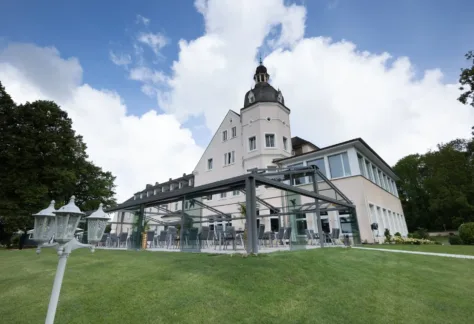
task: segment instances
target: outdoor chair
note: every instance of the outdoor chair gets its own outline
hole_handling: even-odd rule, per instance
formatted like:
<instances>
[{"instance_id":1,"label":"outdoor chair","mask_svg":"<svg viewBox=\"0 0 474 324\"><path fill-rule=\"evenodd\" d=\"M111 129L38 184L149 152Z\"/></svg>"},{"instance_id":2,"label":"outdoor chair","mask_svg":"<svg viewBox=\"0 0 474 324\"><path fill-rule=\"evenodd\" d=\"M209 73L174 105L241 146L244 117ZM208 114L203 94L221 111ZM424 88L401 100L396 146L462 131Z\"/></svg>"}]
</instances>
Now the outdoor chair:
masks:
<instances>
[{"instance_id":1,"label":"outdoor chair","mask_svg":"<svg viewBox=\"0 0 474 324\"><path fill-rule=\"evenodd\" d=\"M127 249L129 240L128 233L124 232L121 232L119 235L119 246L120 248L123 244Z\"/></svg>"},{"instance_id":2,"label":"outdoor chair","mask_svg":"<svg viewBox=\"0 0 474 324\"><path fill-rule=\"evenodd\" d=\"M98 242L98 246L104 246L105 248L109 235L106 233L105 232L102 236L102 237L99 243Z\"/></svg>"},{"instance_id":3,"label":"outdoor chair","mask_svg":"<svg viewBox=\"0 0 474 324\"><path fill-rule=\"evenodd\" d=\"M279 243L283 245L284 245L283 239L284 239L285 228L284 227L280 227L278 232L275 237L276 245L277 247Z\"/></svg>"},{"instance_id":4,"label":"outdoor chair","mask_svg":"<svg viewBox=\"0 0 474 324\"><path fill-rule=\"evenodd\" d=\"M312 238L315 242L313 243L319 243L320 239L318 234L313 231L315 230L309 230Z\"/></svg>"},{"instance_id":5,"label":"outdoor chair","mask_svg":"<svg viewBox=\"0 0 474 324\"><path fill-rule=\"evenodd\" d=\"M146 232L146 243L147 247L153 248L151 247L153 247L155 232L154 230L150 230Z\"/></svg>"},{"instance_id":6,"label":"outdoor chair","mask_svg":"<svg viewBox=\"0 0 474 324\"><path fill-rule=\"evenodd\" d=\"M199 235L199 242L201 249L205 243L207 247L208 246L208 242L209 228L208 226L202 226Z\"/></svg>"},{"instance_id":7,"label":"outdoor chair","mask_svg":"<svg viewBox=\"0 0 474 324\"><path fill-rule=\"evenodd\" d=\"M343 243L340 240L340 229L338 228L333 228L331 234L330 239L332 244L335 245L340 245Z\"/></svg>"},{"instance_id":8,"label":"outdoor chair","mask_svg":"<svg viewBox=\"0 0 474 324\"><path fill-rule=\"evenodd\" d=\"M166 244L167 232L165 231L160 231L160 233L156 239L156 246L159 247L164 248Z\"/></svg>"},{"instance_id":9,"label":"outdoor chair","mask_svg":"<svg viewBox=\"0 0 474 324\"><path fill-rule=\"evenodd\" d=\"M220 249L224 241L224 232L222 228L221 227L219 228L215 228L217 229L213 232L215 233L214 238L214 248L216 249L219 244L219 249Z\"/></svg>"},{"instance_id":10,"label":"outdoor chair","mask_svg":"<svg viewBox=\"0 0 474 324\"><path fill-rule=\"evenodd\" d=\"M177 229L173 227L169 227L167 233L167 248L173 247L173 246L177 247Z\"/></svg>"},{"instance_id":11,"label":"outdoor chair","mask_svg":"<svg viewBox=\"0 0 474 324\"><path fill-rule=\"evenodd\" d=\"M185 232L187 232L186 245L188 247L195 248L198 244L198 233L199 229L194 227L189 229Z\"/></svg>"},{"instance_id":12,"label":"outdoor chair","mask_svg":"<svg viewBox=\"0 0 474 324\"><path fill-rule=\"evenodd\" d=\"M107 243L108 247L114 247L112 248L118 247L118 237L116 233L111 233Z\"/></svg>"},{"instance_id":13,"label":"outdoor chair","mask_svg":"<svg viewBox=\"0 0 474 324\"><path fill-rule=\"evenodd\" d=\"M232 240L233 250L236 250L236 232L234 227L232 226L228 226L225 231L224 234L224 240L225 246L224 244L224 249L227 249L228 242Z\"/></svg>"},{"instance_id":14,"label":"outdoor chair","mask_svg":"<svg viewBox=\"0 0 474 324\"><path fill-rule=\"evenodd\" d=\"M292 227L286 227L283 239L283 242L285 245L286 241L287 240L288 240L288 244L291 250L292 242L291 237Z\"/></svg>"},{"instance_id":15,"label":"outdoor chair","mask_svg":"<svg viewBox=\"0 0 474 324\"><path fill-rule=\"evenodd\" d=\"M207 243L208 247L211 243L211 246L214 242L215 236L215 231L213 230L209 230L207 238Z\"/></svg>"}]
</instances>

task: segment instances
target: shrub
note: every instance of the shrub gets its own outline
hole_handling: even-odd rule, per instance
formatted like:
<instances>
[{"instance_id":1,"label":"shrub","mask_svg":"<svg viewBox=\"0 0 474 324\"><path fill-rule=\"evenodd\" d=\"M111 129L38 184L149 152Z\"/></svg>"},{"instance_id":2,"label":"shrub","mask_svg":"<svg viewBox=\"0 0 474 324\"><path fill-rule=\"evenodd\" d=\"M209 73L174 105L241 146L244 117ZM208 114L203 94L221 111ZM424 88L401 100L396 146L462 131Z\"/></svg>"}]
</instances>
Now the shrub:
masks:
<instances>
[{"instance_id":1,"label":"shrub","mask_svg":"<svg viewBox=\"0 0 474 324\"><path fill-rule=\"evenodd\" d=\"M401 237L401 234L398 232L397 232L393 235L396 236Z\"/></svg>"},{"instance_id":2,"label":"shrub","mask_svg":"<svg viewBox=\"0 0 474 324\"><path fill-rule=\"evenodd\" d=\"M429 234L427 230L427 229L422 228L418 228L418 230L416 232L417 237L415 238L424 239L429 239Z\"/></svg>"},{"instance_id":3,"label":"shrub","mask_svg":"<svg viewBox=\"0 0 474 324\"><path fill-rule=\"evenodd\" d=\"M453 236L449 236L449 243L452 245L462 245L463 243L462 239L458 236L454 235Z\"/></svg>"},{"instance_id":4,"label":"shrub","mask_svg":"<svg viewBox=\"0 0 474 324\"><path fill-rule=\"evenodd\" d=\"M463 243L466 244L471 245L469 244L474 244L474 222L469 222L471 223L466 223L461 225L459 228L459 236Z\"/></svg>"},{"instance_id":5,"label":"shrub","mask_svg":"<svg viewBox=\"0 0 474 324\"><path fill-rule=\"evenodd\" d=\"M384 232L385 239L385 243L389 243L391 242L391 238L390 231L387 227Z\"/></svg>"}]
</instances>

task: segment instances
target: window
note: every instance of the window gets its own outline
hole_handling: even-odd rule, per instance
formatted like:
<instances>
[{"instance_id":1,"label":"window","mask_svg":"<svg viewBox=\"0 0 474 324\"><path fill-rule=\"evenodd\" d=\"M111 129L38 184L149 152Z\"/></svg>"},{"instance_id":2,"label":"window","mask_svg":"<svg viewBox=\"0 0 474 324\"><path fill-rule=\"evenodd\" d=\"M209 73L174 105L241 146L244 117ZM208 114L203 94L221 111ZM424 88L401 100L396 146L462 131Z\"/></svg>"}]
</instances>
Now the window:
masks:
<instances>
[{"instance_id":1,"label":"window","mask_svg":"<svg viewBox=\"0 0 474 324\"><path fill-rule=\"evenodd\" d=\"M383 175L381 171L379 170L377 170L379 179L379 186L381 186L383 188L385 184L384 185Z\"/></svg>"},{"instance_id":2,"label":"window","mask_svg":"<svg viewBox=\"0 0 474 324\"><path fill-rule=\"evenodd\" d=\"M362 175L367 178L368 177L365 168L364 158L361 155L357 154L358 161L361 175Z\"/></svg>"},{"instance_id":3,"label":"window","mask_svg":"<svg viewBox=\"0 0 474 324\"><path fill-rule=\"evenodd\" d=\"M141 192L140 194L140 199L142 199L143 198L143 194Z\"/></svg>"},{"instance_id":4,"label":"window","mask_svg":"<svg viewBox=\"0 0 474 324\"><path fill-rule=\"evenodd\" d=\"M288 139L285 137L283 137L283 147L285 151L288 151Z\"/></svg>"},{"instance_id":5,"label":"window","mask_svg":"<svg viewBox=\"0 0 474 324\"><path fill-rule=\"evenodd\" d=\"M181 182L180 181L178 187L179 185L179 189L181 189L183 187L183 183Z\"/></svg>"},{"instance_id":6,"label":"window","mask_svg":"<svg viewBox=\"0 0 474 324\"><path fill-rule=\"evenodd\" d=\"M235 138L237 135L237 130L235 126L233 127L232 128L232 138Z\"/></svg>"},{"instance_id":7,"label":"window","mask_svg":"<svg viewBox=\"0 0 474 324\"><path fill-rule=\"evenodd\" d=\"M228 135L227 137L228 133L227 135L227 130L226 130L222 132L222 139L223 141L227 141L228 137L227 139Z\"/></svg>"},{"instance_id":8,"label":"window","mask_svg":"<svg viewBox=\"0 0 474 324\"><path fill-rule=\"evenodd\" d=\"M176 202L174 208L176 210L178 210L178 202Z\"/></svg>"},{"instance_id":9,"label":"window","mask_svg":"<svg viewBox=\"0 0 474 324\"><path fill-rule=\"evenodd\" d=\"M328 159L331 177L332 178L337 178L351 175L348 156L346 152L340 154L329 156Z\"/></svg>"},{"instance_id":10,"label":"window","mask_svg":"<svg viewBox=\"0 0 474 324\"><path fill-rule=\"evenodd\" d=\"M277 218L270 218L270 227L272 232L278 232L279 230L279 219Z\"/></svg>"},{"instance_id":11,"label":"window","mask_svg":"<svg viewBox=\"0 0 474 324\"><path fill-rule=\"evenodd\" d=\"M208 170L212 170L213 166L213 160L211 157L209 160L208 158L207 164L207 168Z\"/></svg>"},{"instance_id":12,"label":"window","mask_svg":"<svg viewBox=\"0 0 474 324\"><path fill-rule=\"evenodd\" d=\"M234 163L235 161L235 151L233 151L224 154L224 165L229 165Z\"/></svg>"},{"instance_id":13,"label":"window","mask_svg":"<svg viewBox=\"0 0 474 324\"><path fill-rule=\"evenodd\" d=\"M265 143L267 148L271 148L275 147L275 135L273 134L265 134Z\"/></svg>"},{"instance_id":14,"label":"window","mask_svg":"<svg viewBox=\"0 0 474 324\"><path fill-rule=\"evenodd\" d=\"M372 169L375 181L376 184L380 186L380 180L378 174L377 168L376 167L372 165Z\"/></svg>"},{"instance_id":15,"label":"window","mask_svg":"<svg viewBox=\"0 0 474 324\"><path fill-rule=\"evenodd\" d=\"M388 185L388 183L386 175L382 173L383 183L383 188L388 191L389 190Z\"/></svg>"},{"instance_id":16,"label":"window","mask_svg":"<svg viewBox=\"0 0 474 324\"><path fill-rule=\"evenodd\" d=\"M340 215L339 219L340 221L341 234L352 234L352 226L351 215L345 214L346 215L342 214L344 215Z\"/></svg>"},{"instance_id":17,"label":"window","mask_svg":"<svg viewBox=\"0 0 474 324\"><path fill-rule=\"evenodd\" d=\"M257 137L253 136L249 138L249 151L253 151L256 150L256 138Z\"/></svg>"},{"instance_id":18,"label":"window","mask_svg":"<svg viewBox=\"0 0 474 324\"><path fill-rule=\"evenodd\" d=\"M226 198L227 194L227 192L224 192L220 194L221 199L222 198Z\"/></svg>"},{"instance_id":19,"label":"window","mask_svg":"<svg viewBox=\"0 0 474 324\"><path fill-rule=\"evenodd\" d=\"M238 196L240 193L240 191L238 190L234 190L233 192L233 196Z\"/></svg>"},{"instance_id":20,"label":"window","mask_svg":"<svg viewBox=\"0 0 474 324\"><path fill-rule=\"evenodd\" d=\"M373 174L371 165L369 161L365 160L365 164L366 168L369 178L373 183L374 181L374 176Z\"/></svg>"},{"instance_id":21,"label":"window","mask_svg":"<svg viewBox=\"0 0 474 324\"><path fill-rule=\"evenodd\" d=\"M309 166L316 165L321 173L326 176L326 171L325 167L324 158L318 158L320 159L310 160L312 161L307 161L307 166ZM317 179L317 181L321 181L322 180L320 176L318 175L316 175ZM312 182L312 176L309 176L309 182Z\"/></svg>"},{"instance_id":22,"label":"window","mask_svg":"<svg viewBox=\"0 0 474 324\"><path fill-rule=\"evenodd\" d=\"M188 184L190 186L194 185L193 184L193 179L189 179Z\"/></svg>"}]
</instances>

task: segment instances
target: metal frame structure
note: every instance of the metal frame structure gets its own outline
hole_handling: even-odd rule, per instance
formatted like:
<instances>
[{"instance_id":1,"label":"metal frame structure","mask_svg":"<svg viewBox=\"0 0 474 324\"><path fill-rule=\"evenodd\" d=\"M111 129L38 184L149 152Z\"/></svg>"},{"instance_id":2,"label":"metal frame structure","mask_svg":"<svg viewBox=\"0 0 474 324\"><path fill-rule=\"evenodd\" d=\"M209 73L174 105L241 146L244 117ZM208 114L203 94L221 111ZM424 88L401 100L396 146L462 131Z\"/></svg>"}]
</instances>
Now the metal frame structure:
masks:
<instances>
[{"instance_id":1,"label":"metal frame structure","mask_svg":"<svg viewBox=\"0 0 474 324\"><path fill-rule=\"evenodd\" d=\"M256 205L258 201L270 209L278 212L270 215L281 216L294 214L295 211L286 213L261 199L256 196L256 187L264 185L314 199L313 203L302 205L299 209L303 213L315 212L315 221L320 237L323 237L320 213L324 211L347 209L351 210L357 222L356 208L354 204L333 184L319 170L315 165L310 167L292 167L276 169L253 169L247 174L195 187L185 188L171 192L166 192L123 203L114 208L109 208L106 212L124 211L129 212L138 212L138 233L142 233L144 219L149 218L145 214L163 214L146 212L144 208L155 207L163 210L162 204L183 201L181 211L172 212L166 209L164 215L181 216L181 226L183 226L184 218L188 216L184 210L186 200L193 201L203 208L207 209L215 213L212 217L224 217L228 215L211 206L206 205L195 198L237 190L244 192L246 196L246 219L248 232L247 237L247 253L258 253L258 229L256 225ZM312 177L313 191L309 191L281 181L291 180L294 175ZM338 200L319 193L317 176L336 192L343 200ZM321 208L323 203L329 203L338 207ZM323 239L319 243L324 247ZM137 249L139 240L135 240ZM308 206L313 208L303 209ZM162 223L154 219L154 222Z\"/></svg>"}]
</instances>

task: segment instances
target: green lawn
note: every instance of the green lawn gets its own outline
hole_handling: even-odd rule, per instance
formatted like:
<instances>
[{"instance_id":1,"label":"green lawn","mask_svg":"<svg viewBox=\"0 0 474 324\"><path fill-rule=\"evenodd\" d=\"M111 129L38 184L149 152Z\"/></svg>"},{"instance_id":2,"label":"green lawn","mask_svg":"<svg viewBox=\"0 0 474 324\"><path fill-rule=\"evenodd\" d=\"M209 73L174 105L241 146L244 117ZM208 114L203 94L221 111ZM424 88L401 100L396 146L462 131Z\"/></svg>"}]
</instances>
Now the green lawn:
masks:
<instances>
[{"instance_id":1,"label":"green lawn","mask_svg":"<svg viewBox=\"0 0 474 324\"><path fill-rule=\"evenodd\" d=\"M351 249L327 248L329 249L278 253L245 258L239 256L180 253L162 253L100 250L93 254L86 250L74 251L68 262L55 323L115 323L365 323L464 323L469 318L473 318L474 290L474 261L446 258ZM39 257L34 250L12 251L0 251L0 311L2 323L40 323L44 321L58 257L51 250L45 249Z\"/></svg>"},{"instance_id":2,"label":"green lawn","mask_svg":"<svg viewBox=\"0 0 474 324\"><path fill-rule=\"evenodd\" d=\"M362 245L362 247L374 248L378 248L398 250L417 251L423 252L444 253L451 254L474 255L474 245L469 245L471 246L465 245L410 245L400 244L392 245L394 244L387 245L389 244L367 245Z\"/></svg>"}]
</instances>

